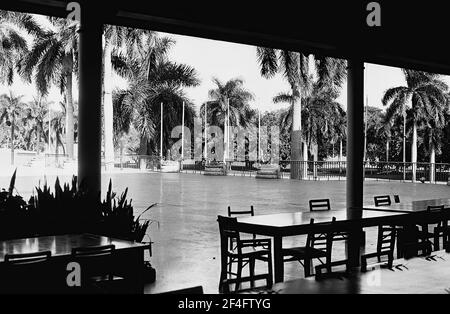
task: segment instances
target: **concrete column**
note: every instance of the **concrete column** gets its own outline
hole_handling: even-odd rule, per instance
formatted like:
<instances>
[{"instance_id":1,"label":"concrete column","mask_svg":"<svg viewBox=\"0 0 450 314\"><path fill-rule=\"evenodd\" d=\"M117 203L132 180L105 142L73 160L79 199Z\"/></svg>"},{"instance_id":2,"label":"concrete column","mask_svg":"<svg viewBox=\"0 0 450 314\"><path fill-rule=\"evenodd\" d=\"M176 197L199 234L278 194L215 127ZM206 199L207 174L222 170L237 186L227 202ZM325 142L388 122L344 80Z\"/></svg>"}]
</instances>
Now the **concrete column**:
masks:
<instances>
[{"instance_id":1,"label":"concrete column","mask_svg":"<svg viewBox=\"0 0 450 314\"><path fill-rule=\"evenodd\" d=\"M81 4L81 17L79 33L79 128L78 159L78 172L79 182L84 184L93 197L98 197L101 190L101 98L102 88L101 84L102 62L102 25L99 19L100 14L96 12L95 6L91 2L83 1Z\"/></svg>"},{"instance_id":2,"label":"concrete column","mask_svg":"<svg viewBox=\"0 0 450 314\"><path fill-rule=\"evenodd\" d=\"M346 189L347 215L348 219L357 219L362 217L363 195L363 183L364 179L363 166L364 144L364 137L362 136L364 129L364 100L363 96L364 84L364 64L362 60L356 59L352 59L348 61L347 120L347 174ZM362 235L360 227L356 226L350 233L350 238L347 244L347 254L352 266L359 266L361 237Z\"/></svg>"}]
</instances>

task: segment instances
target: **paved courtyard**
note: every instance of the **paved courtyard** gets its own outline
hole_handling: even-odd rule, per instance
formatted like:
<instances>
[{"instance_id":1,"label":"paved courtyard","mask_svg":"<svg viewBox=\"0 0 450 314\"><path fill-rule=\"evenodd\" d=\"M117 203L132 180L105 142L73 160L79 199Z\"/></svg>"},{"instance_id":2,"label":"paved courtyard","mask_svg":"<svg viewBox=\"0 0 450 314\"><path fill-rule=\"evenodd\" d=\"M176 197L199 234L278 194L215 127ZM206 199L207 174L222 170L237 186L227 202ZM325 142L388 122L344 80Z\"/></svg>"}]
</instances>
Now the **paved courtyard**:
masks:
<instances>
[{"instance_id":1,"label":"paved courtyard","mask_svg":"<svg viewBox=\"0 0 450 314\"><path fill-rule=\"evenodd\" d=\"M145 214L145 218L150 218L158 222L150 226L149 234L154 244L152 263L157 271L157 281L146 288L146 292L152 293L198 285L202 285L206 293L216 293L220 268L219 237L217 222L217 215L226 215L228 204L234 209L246 209L253 204L257 215L308 210L308 200L316 198L330 198L333 210L340 211L345 210L345 181L326 181L258 180L252 177L209 177L198 174L138 173L103 175L103 186L105 190L110 176L112 178L114 190L120 193L128 186L136 211L140 212L152 203L158 203L157 207ZM367 181L364 186L364 201L371 205L374 195L389 194L399 194L402 202L425 199L449 197L450 187L443 185L438 185ZM33 185L43 178L31 177L18 177L17 188L22 195L27 196L31 193ZM303 271L296 262L285 265L286 272L285 279L302 277ZM372 251L376 240L375 229L368 232L366 250ZM295 237L284 240L286 246L304 243L304 237ZM6 187L9 182L9 177L0 177L0 187ZM337 255L344 254L343 247L337 247ZM48 177L49 182L54 182L54 177Z\"/></svg>"}]
</instances>

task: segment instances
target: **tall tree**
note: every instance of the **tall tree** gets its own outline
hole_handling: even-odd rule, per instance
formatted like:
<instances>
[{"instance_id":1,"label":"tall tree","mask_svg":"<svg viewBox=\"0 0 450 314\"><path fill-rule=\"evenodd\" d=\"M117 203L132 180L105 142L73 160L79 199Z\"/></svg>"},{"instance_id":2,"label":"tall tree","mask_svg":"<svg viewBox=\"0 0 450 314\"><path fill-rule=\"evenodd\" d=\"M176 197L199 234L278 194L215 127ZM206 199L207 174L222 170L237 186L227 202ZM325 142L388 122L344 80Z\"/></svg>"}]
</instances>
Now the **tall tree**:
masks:
<instances>
[{"instance_id":1,"label":"tall tree","mask_svg":"<svg viewBox=\"0 0 450 314\"><path fill-rule=\"evenodd\" d=\"M157 150L156 145L159 141L155 135L159 134L160 118L160 104L164 104L164 141L163 150L166 151L169 144L170 133L173 127L181 124L182 108L183 101L186 106L186 122L193 124L195 113L193 105L183 92L184 88L197 86L199 82L195 70L190 66L173 62L168 59L167 54L174 41L167 37L161 37L154 33L146 35L142 49L134 49L137 52L126 57L119 56L112 61L119 74L127 78L130 86L124 90L120 90L113 93L114 111L121 114L120 118L114 116L114 133L119 134L121 130L127 130L132 122L141 135L139 154L148 156Z\"/></svg>"},{"instance_id":2,"label":"tall tree","mask_svg":"<svg viewBox=\"0 0 450 314\"><path fill-rule=\"evenodd\" d=\"M28 81L32 82L33 74L39 93L44 96L48 94L51 84L56 84L64 96L66 103L65 129L66 137L66 152L70 159L74 157L74 118L73 83L73 75L77 70L77 59L78 37L77 26L64 19L52 18L48 17L53 29L47 30L42 34L36 38L29 54L25 57L21 63L21 73Z\"/></svg>"},{"instance_id":3,"label":"tall tree","mask_svg":"<svg viewBox=\"0 0 450 314\"><path fill-rule=\"evenodd\" d=\"M293 120L291 134L291 160L305 160L305 150L303 150L303 159L302 156L302 136L301 132L302 128L302 120L301 116L302 106L301 102L302 98L302 89L308 77L309 69L309 57L302 53L283 50L278 50L269 48L257 47L257 57L261 70L261 75L266 78L272 78L277 73L281 72L290 85L291 93Z\"/></svg>"},{"instance_id":4,"label":"tall tree","mask_svg":"<svg viewBox=\"0 0 450 314\"><path fill-rule=\"evenodd\" d=\"M291 89L292 122L291 141L291 160L307 160L307 148L305 143L303 146L303 158L301 158L301 142L305 140L301 133L302 131L302 103L304 91L310 74L309 63L309 57L302 53L258 47L257 50L257 58L260 65L262 77L271 78L277 73L282 73L289 84ZM320 80L319 84L330 85L339 90L346 76L345 61L340 59L336 59L320 56L314 56L314 62L315 68Z\"/></svg>"},{"instance_id":5,"label":"tall tree","mask_svg":"<svg viewBox=\"0 0 450 314\"><path fill-rule=\"evenodd\" d=\"M120 73L124 74L122 63L123 61L122 55L126 55L132 59L141 54L146 42L148 44L148 38L152 38L158 35L154 32L145 30L109 25L105 25L103 36L103 82L103 95L102 99L103 107L104 131L104 140L105 162L107 169L114 167L114 111L112 91L112 81L113 69L115 69Z\"/></svg>"},{"instance_id":6,"label":"tall tree","mask_svg":"<svg viewBox=\"0 0 450 314\"><path fill-rule=\"evenodd\" d=\"M0 10L0 83L2 84L6 83L10 86L13 82L16 68L19 62L28 51L27 41L22 31L34 36L40 36L44 33L42 29L31 15L22 13Z\"/></svg>"},{"instance_id":7,"label":"tall tree","mask_svg":"<svg viewBox=\"0 0 450 314\"><path fill-rule=\"evenodd\" d=\"M48 108L51 103L47 102L45 98L40 96L36 97L33 97L33 101L29 102L25 110L23 120L24 118L24 123L27 127L25 138L28 150L33 146L33 137L37 138L34 146L37 153L39 154L42 150L41 143L41 139L44 138L44 142L47 142L47 134L45 130L46 126L46 121L48 118Z\"/></svg>"},{"instance_id":8,"label":"tall tree","mask_svg":"<svg viewBox=\"0 0 450 314\"><path fill-rule=\"evenodd\" d=\"M16 131L19 131L18 127L17 122L20 118L25 105L22 101L23 95L16 96L11 90L8 94L4 94L0 96L0 124L5 123L10 127L10 137L11 159L11 165L14 165L14 159L15 141Z\"/></svg>"},{"instance_id":9,"label":"tall tree","mask_svg":"<svg viewBox=\"0 0 450 314\"><path fill-rule=\"evenodd\" d=\"M412 135L411 160L413 164L413 181L416 180L415 166L417 162L417 144L418 140L417 136L418 132L419 122L427 112L424 108L436 107L440 103L446 103L446 93L449 87L441 80L439 75L420 71L404 69L402 70L406 80L406 86L395 87L387 90L384 94L382 101L383 105L388 106L386 113L386 120L389 122L398 115L403 114L406 120L406 105L411 102L411 113L413 118Z\"/></svg>"},{"instance_id":10,"label":"tall tree","mask_svg":"<svg viewBox=\"0 0 450 314\"><path fill-rule=\"evenodd\" d=\"M239 78L232 79L224 83L217 78L213 78L213 82L215 87L208 92L209 98L211 102L208 105L208 113L207 111L208 119L211 124L224 127L227 116L227 104L229 103L229 114L230 125L241 126L246 127L250 121L248 114L251 110L248 102L254 99L253 94L244 87L244 81Z\"/></svg>"},{"instance_id":11,"label":"tall tree","mask_svg":"<svg viewBox=\"0 0 450 314\"><path fill-rule=\"evenodd\" d=\"M253 94L244 87L244 81L239 78L232 79L224 83L217 78L213 78L213 82L216 88L211 89L208 94L210 101L208 104L207 112L208 120L212 125L223 127L224 137L224 160L230 157L230 152L233 146L228 142L232 139L229 133L231 125L246 127L251 122L252 112L248 102L254 99Z\"/></svg>"}]
</instances>

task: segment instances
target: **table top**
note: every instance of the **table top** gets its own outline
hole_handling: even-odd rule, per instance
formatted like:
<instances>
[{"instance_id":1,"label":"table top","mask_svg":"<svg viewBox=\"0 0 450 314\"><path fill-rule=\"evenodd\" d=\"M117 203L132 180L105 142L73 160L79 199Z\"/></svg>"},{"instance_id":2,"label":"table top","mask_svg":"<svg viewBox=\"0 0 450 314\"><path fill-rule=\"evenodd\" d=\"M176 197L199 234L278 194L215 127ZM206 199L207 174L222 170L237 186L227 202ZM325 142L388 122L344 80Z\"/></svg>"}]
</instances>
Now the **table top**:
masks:
<instances>
[{"instance_id":1,"label":"table top","mask_svg":"<svg viewBox=\"0 0 450 314\"><path fill-rule=\"evenodd\" d=\"M363 210L375 211L391 212L406 213L410 213L426 211L428 206L438 206L443 205L447 208L450 208L450 198L441 198L443 199L438 199L424 200L414 201L410 203L403 203L393 204L389 206L382 206L368 205L364 205Z\"/></svg>"},{"instance_id":2,"label":"table top","mask_svg":"<svg viewBox=\"0 0 450 314\"><path fill-rule=\"evenodd\" d=\"M120 250L138 248L146 248L145 244L138 243L130 241L116 239L108 237L91 234L70 234L68 235L48 236L31 238L7 240L5 241L0 241L0 262L3 262L5 254L21 254L32 253L42 251L51 251L53 256L65 256L71 254L72 248L81 247L107 245L111 244L115 245L116 250Z\"/></svg>"},{"instance_id":3,"label":"table top","mask_svg":"<svg viewBox=\"0 0 450 314\"><path fill-rule=\"evenodd\" d=\"M332 218L335 217L337 221L346 221L350 220L345 210L336 211L332 210L330 211L297 212L291 213L284 213L243 217L238 218L238 223L250 224L262 226L279 227L277 228L305 225L310 223L310 219L313 218L315 223L324 223L331 222ZM367 219L391 216L399 216L403 213L371 211L362 211L362 219Z\"/></svg>"},{"instance_id":4,"label":"table top","mask_svg":"<svg viewBox=\"0 0 450 314\"><path fill-rule=\"evenodd\" d=\"M352 275L348 278L334 279L326 279L318 281L313 277L305 279L299 279L276 284L270 290L256 291L252 293L298 294L406 294L446 294L450 293L450 254L443 251L439 251L432 254L432 258L418 257L408 260L401 259L395 260L393 270L380 268L363 273L359 273Z\"/></svg>"}]
</instances>

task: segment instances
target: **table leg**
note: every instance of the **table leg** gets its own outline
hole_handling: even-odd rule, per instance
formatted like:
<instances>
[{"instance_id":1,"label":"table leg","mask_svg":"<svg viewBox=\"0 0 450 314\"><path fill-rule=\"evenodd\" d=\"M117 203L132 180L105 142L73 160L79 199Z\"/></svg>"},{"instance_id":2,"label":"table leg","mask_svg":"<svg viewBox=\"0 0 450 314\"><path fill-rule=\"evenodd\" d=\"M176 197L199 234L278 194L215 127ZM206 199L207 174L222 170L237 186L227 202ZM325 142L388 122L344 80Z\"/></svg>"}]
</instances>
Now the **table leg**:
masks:
<instances>
[{"instance_id":1,"label":"table leg","mask_svg":"<svg viewBox=\"0 0 450 314\"><path fill-rule=\"evenodd\" d=\"M274 263L274 271L275 283L282 282L284 281L284 265L282 253L282 237L280 236L275 236L274 239L273 253Z\"/></svg>"}]
</instances>

